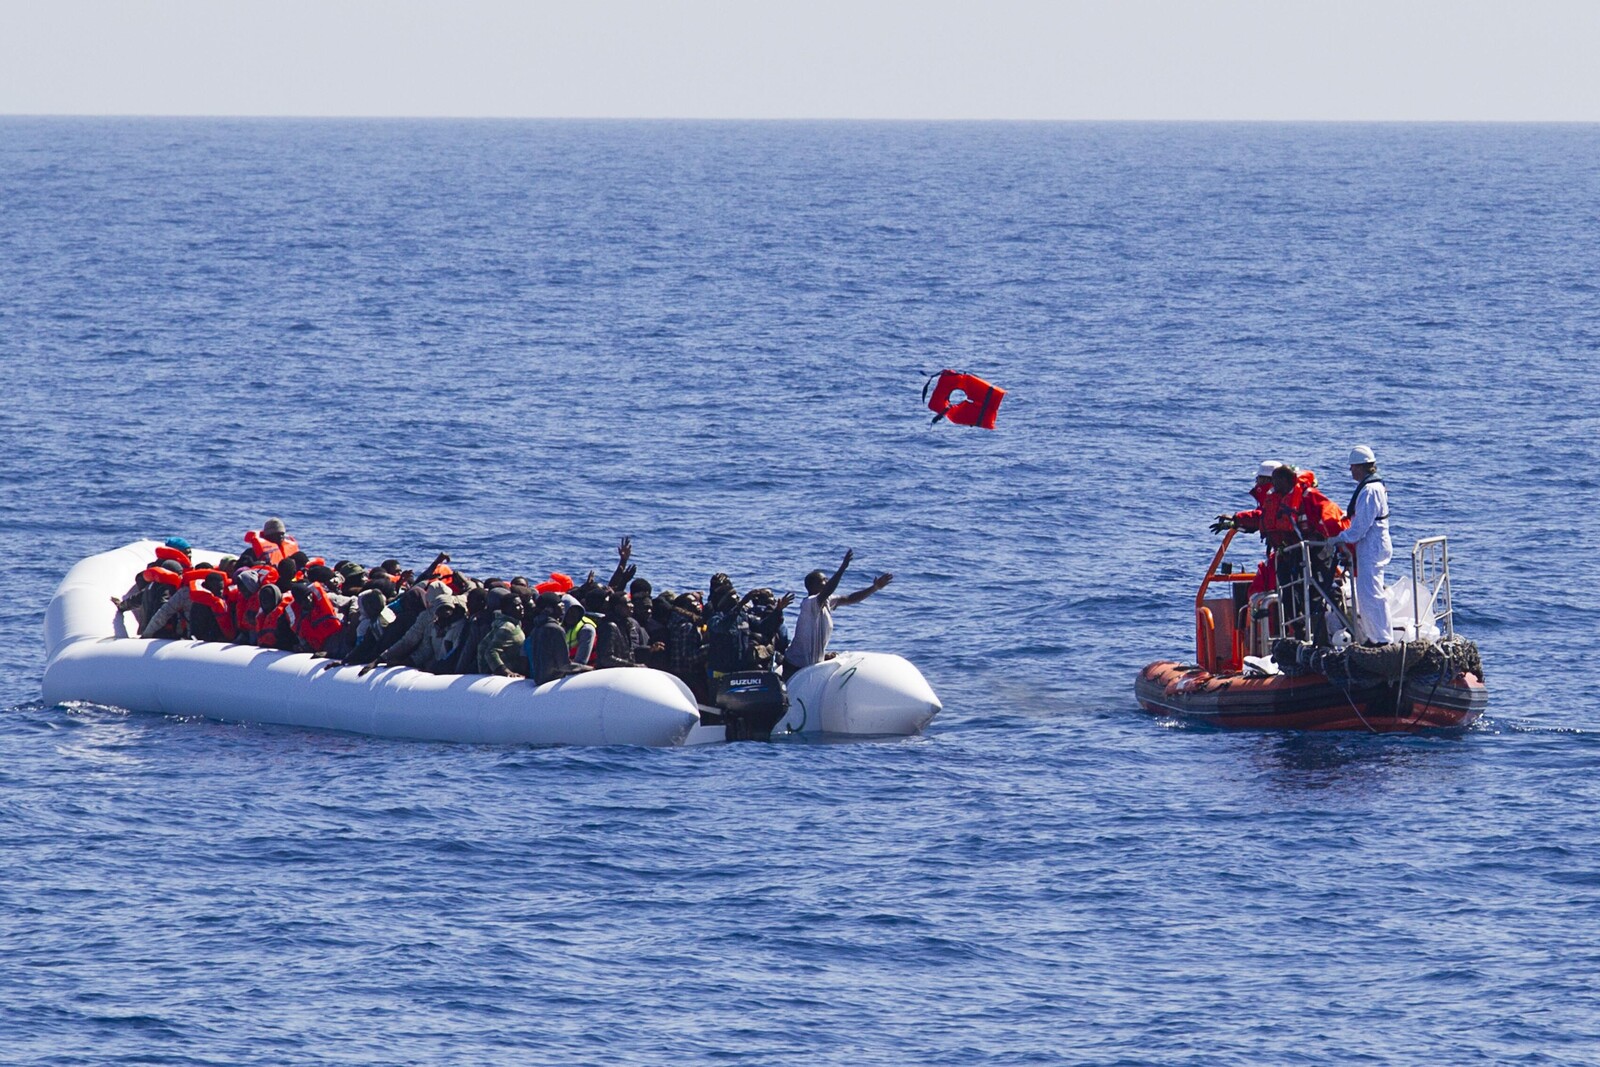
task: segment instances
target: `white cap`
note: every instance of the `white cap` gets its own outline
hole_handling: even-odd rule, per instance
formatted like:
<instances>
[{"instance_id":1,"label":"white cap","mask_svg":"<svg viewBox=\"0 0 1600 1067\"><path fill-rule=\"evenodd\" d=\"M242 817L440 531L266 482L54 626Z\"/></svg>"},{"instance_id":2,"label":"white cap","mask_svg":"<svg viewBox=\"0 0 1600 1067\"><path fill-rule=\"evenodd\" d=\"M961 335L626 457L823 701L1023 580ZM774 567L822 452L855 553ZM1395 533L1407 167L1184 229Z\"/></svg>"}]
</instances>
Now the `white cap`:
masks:
<instances>
[{"instance_id":1,"label":"white cap","mask_svg":"<svg viewBox=\"0 0 1600 1067\"><path fill-rule=\"evenodd\" d=\"M1271 478L1276 468L1283 465L1276 461L1269 461L1261 462L1256 475L1257 478Z\"/></svg>"},{"instance_id":2,"label":"white cap","mask_svg":"<svg viewBox=\"0 0 1600 1067\"><path fill-rule=\"evenodd\" d=\"M1349 466L1372 464L1376 463L1375 455L1371 448L1365 445L1358 445L1351 449L1349 457Z\"/></svg>"}]
</instances>

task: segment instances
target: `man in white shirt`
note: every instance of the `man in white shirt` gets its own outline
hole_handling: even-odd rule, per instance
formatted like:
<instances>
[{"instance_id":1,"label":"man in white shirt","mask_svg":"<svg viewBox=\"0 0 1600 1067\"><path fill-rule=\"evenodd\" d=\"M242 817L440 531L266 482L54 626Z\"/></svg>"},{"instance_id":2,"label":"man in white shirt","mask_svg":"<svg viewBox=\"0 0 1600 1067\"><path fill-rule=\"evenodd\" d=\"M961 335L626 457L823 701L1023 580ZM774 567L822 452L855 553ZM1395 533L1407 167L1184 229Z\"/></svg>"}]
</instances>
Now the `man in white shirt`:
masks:
<instances>
[{"instance_id":1,"label":"man in white shirt","mask_svg":"<svg viewBox=\"0 0 1600 1067\"><path fill-rule=\"evenodd\" d=\"M784 673L785 679L803 668L830 658L827 649L833 627L832 608L858 603L890 583L894 575L887 573L880 575L869 586L843 597L833 596L853 557L853 549L845 553L841 565L830 579L823 570L816 570L806 575L804 582L808 596L801 602L794 633L784 657Z\"/></svg>"},{"instance_id":2,"label":"man in white shirt","mask_svg":"<svg viewBox=\"0 0 1600 1067\"><path fill-rule=\"evenodd\" d=\"M1394 641L1384 583L1384 568L1392 557L1386 488L1377 475L1377 463L1371 447L1360 445L1351 450L1349 459L1351 476L1358 484L1347 511L1350 525L1334 538L1335 542L1350 545L1355 558L1355 598L1360 620L1361 637L1368 643L1385 644Z\"/></svg>"}]
</instances>

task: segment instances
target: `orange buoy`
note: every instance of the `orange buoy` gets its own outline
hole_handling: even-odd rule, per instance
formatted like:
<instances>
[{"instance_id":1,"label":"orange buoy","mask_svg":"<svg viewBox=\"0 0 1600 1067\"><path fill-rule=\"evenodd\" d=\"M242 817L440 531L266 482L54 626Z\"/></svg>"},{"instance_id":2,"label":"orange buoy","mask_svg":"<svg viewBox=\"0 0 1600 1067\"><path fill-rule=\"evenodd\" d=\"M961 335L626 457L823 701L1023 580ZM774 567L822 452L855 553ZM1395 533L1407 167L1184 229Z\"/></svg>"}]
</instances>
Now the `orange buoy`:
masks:
<instances>
[{"instance_id":1,"label":"orange buoy","mask_svg":"<svg viewBox=\"0 0 1600 1067\"><path fill-rule=\"evenodd\" d=\"M971 374L946 369L935 375L930 375L923 391L924 398L935 415L930 426L945 418L955 425L974 426L995 430L998 409L1006 391Z\"/></svg>"}]
</instances>

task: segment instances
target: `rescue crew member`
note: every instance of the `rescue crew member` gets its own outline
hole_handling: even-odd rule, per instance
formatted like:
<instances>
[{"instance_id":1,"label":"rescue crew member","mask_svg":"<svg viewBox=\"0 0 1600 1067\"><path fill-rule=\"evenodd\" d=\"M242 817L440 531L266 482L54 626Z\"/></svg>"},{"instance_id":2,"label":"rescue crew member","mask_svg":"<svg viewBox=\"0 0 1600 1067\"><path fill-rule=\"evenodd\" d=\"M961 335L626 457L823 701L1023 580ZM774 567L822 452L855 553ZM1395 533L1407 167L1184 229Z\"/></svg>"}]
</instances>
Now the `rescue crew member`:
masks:
<instances>
[{"instance_id":1,"label":"rescue crew member","mask_svg":"<svg viewBox=\"0 0 1600 1067\"><path fill-rule=\"evenodd\" d=\"M1375 454L1369 446L1359 445L1352 449L1349 458L1351 478L1358 483L1349 506L1350 520L1348 526L1333 539L1349 547L1355 558L1355 595L1362 638L1367 644L1389 644L1393 639L1389 606L1385 595L1384 568L1392 557L1386 487L1379 477Z\"/></svg>"},{"instance_id":2,"label":"rescue crew member","mask_svg":"<svg viewBox=\"0 0 1600 1067\"><path fill-rule=\"evenodd\" d=\"M1273 472L1282 464L1271 460L1260 463L1250 495L1258 502L1255 509L1228 514L1219 514L1211 527L1212 533L1220 533L1226 529L1235 528L1249 532L1259 533L1270 549L1275 548L1285 540L1285 531L1279 528L1277 520L1277 507L1278 499L1273 493Z\"/></svg>"},{"instance_id":3,"label":"rescue crew member","mask_svg":"<svg viewBox=\"0 0 1600 1067\"><path fill-rule=\"evenodd\" d=\"M1330 540L1345 528L1346 522L1342 511L1317 488L1314 475L1283 464L1273 472L1273 491L1279 498L1279 517L1284 520L1289 532L1289 541L1277 553L1277 577L1280 590L1286 591L1286 616L1292 618L1306 612L1314 616L1311 636L1296 635L1320 645L1329 643L1325 615L1302 603L1300 586L1305 550L1291 546L1303 541L1318 542ZM1310 550L1314 599L1335 598L1334 607L1342 612L1335 581L1337 555L1335 550L1313 546Z\"/></svg>"}]
</instances>

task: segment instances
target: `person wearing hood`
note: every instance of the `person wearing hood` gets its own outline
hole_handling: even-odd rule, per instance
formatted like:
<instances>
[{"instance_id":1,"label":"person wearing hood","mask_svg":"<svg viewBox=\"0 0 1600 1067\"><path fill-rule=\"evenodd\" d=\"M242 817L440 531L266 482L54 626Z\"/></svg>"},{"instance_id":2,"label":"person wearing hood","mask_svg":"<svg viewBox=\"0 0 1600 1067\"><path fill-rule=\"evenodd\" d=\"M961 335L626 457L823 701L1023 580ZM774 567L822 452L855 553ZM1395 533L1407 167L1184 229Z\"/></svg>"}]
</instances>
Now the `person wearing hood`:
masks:
<instances>
[{"instance_id":1,"label":"person wearing hood","mask_svg":"<svg viewBox=\"0 0 1600 1067\"><path fill-rule=\"evenodd\" d=\"M388 606L381 592L374 590L365 590L357 596L358 614L351 651L340 661L329 666L345 664L371 664L379 653L385 631L395 622L396 615Z\"/></svg>"},{"instance_id":2,"label":"person wearing hood","mask_svg":"<svg viewBox=\"0 0 1600 1067\"><path fill-rule=\"evenodd\" d=\"M287 604L277 584L263 584L259 591L259 610L254 624L253 643L260 647L294 649L294 635L285 616Z\"/></svg>"},{"instance_id":3,"label":"person wearing hood","mask_svg":"<svg viewBox=\"0 0 1600 1067\"><path fill-rule=\"evenodd\" d=\"M477 672L485 675L523 677L523 647L526 640L518 615L519 599L507 589L490 590L486 600L487 607L493 612L493 622L489 631L479 643L477 655Z\"/></svg>"},{"instance_id":4,"label":"person wearing hood","mask_svg":"<svg viewBox=\"0 0 1600 1067\"><path fill-rule=\"evenodd\" d=\"M261 593L264 587L273 586L277 578L276 570L268 565L260 565L238 567L233 574L234 584L230 596L238 642L255 644L257 623L261 608Z\"/></svg>"},{"instance_id":5,"label":"person wearing hood","mask_svg":"<svg viewBox=\"0 0 1600 1067\"><path fill-rule=\"evenodd\" d=\"M439 602L434 608L432 624L425 641L428 647L427 656L432 665L428 669L437 674L458 673L455 668L459 660L460 643L466 627L465 599L452 594Z\"/></svg>"},{"instance_id":6,"label":"person wearing hood","mask_svg":"<svg viewBox=\"0 0 1600 1067\"><path fill-rule=\"evenodd\" d=\"M561 597L556 593L549 591L539 594L534 604L534 611L525 630L524 651L528 661L530 676L537 686L575 673L585 672L593 669L586 664L574 663L569 656L565 631L561 624L563 608Z\"/></svg>"},{"instance_id":7,"label":"person wearing hood","mask_svg":"<svg viewBox=\"0 0 1600 1067\"><path fill-rule=\"evenodd\" d=\"M472 586L464 596L465 617L462 630L458 638L454 655L439 665L439 672L453 674L477 674L478 647L494 625L494 612L488 605L489 590L480 586Z\"/></svg>"},{"instance_id":8,"label":"person wearing hood","mask_svg":"<svg viewBox=\"0 0 1600 1067\"><path fill-rule=\"evenodd\" d=\"M592 667L596 664L596 652L598 640L598 624L575 598L568 596L563 599L562 623L570 660L581 665Z\"/></svg>"},{"instance_id":9,"label":"person wearing hood","mask_svg":"<svg viewBox=\"0 0 1600 1067\"><path fill-rule=\"evenodd\" d=\"M1350 502L1348 526L1333 538L1355 556L1354 590L1361 633L1364 643L1382 645L1393 641L1392 622L1385 593L1384 570L1393 554L1389 528L1389 509L1385 484L1378 476L1378 466L1373 450L1364 444L1352 448L1349 458L1350 475L1358 484Z\"/></svg>"},{"instance_id":10,"label":"person wearing hood","mask_svg":"<svg viewBox=\"0 0 1600 1067\"><path fill-rule=\"evenodd\" d=\"M406 594L406 598L422 597L422 609L415 614L404 634L381 653L380 660L391 665L409 665L420 670L431 671L435 668L440 644L433 639L435 612L444 604L454 600L448 586L440 581L431 581L425 584L415 586Z\"/></svg>"}]
</instances>

